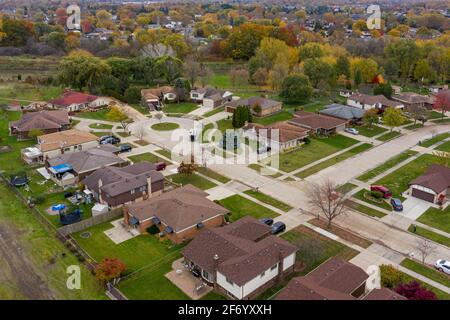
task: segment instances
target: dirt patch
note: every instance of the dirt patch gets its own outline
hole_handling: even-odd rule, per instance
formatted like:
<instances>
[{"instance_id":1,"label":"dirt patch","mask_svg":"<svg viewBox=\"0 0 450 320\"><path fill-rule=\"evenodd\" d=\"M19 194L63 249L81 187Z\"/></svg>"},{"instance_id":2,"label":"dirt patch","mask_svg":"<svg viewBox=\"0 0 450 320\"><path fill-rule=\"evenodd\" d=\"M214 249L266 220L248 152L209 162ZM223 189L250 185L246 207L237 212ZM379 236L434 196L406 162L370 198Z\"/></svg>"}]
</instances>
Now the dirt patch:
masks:
<instances>
[{"instance_id":1,"label":"dirt patch","mask_svg":"<svg viewBox=\"0 0 450 320\"><path fill-rule=\"evenodd\" d=\"M6 268L1 268L0 273L0 279L5 278L11 283L14 283L18 290L17 296L32 300L56 299L55 297L43 279L38 274L36 269L33 264L29 259L20 244L17 240L20 236L20 232L16 227L11 224L2 223L0 226L0 260L4 263Z\"/></svg>"},{"instance_id":2,"label":"dirt patch","mask_svg":"<svg viewBox=\"0 0 450 320\"><path fill-rule=\"evenodd\" d=\"M328 223L324 220L315 218L307 222L334 234L347 241L364 248L368 248L372 243L372 242L357 235L351 232L336 226L337 225L332 225L329 229L327 225Z\"/></svg>"}]
</instances>

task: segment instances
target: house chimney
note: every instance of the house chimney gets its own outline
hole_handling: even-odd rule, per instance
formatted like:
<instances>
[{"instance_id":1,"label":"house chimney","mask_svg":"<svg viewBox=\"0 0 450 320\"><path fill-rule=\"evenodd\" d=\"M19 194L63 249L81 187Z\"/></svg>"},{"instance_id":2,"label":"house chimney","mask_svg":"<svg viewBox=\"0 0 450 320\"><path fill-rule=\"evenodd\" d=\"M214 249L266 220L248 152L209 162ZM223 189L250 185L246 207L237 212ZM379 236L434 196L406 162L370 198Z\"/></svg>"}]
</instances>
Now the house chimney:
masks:
<instances>
[{"instance_id":1,"label":"house chimney","mask_svg":"<svg viewBox=\"0 0 450 320\"><path fill-rule=\"evenodd\" d=\"M151 177L147 177L147 193L150 198L152 194L152 181Z\"/></svg>"},{"instance_id":2,"label":"house chimney","mask_svg":"<svg viewBox=\"0 0 450 320\"><path fill-rule=\"evenodd\" d=\"M216 254L213 256L214 264L213 262L214 266L214 270L217 270L218 265L219 261L219 257L218 254Z\"/></svg>"},{"instance_id":3,"label":"house chimney","mask_svg":"<svg viewBox=\"0 0 450 320\"><path fill-rule=\"evenodd\" d=\"M102 191L101 189L103 185L102 179L99 179L98 182L98 188L99 192L98 190L99 202L102 203L103 203L102 195Z\"/></svg>"}]
</instances>

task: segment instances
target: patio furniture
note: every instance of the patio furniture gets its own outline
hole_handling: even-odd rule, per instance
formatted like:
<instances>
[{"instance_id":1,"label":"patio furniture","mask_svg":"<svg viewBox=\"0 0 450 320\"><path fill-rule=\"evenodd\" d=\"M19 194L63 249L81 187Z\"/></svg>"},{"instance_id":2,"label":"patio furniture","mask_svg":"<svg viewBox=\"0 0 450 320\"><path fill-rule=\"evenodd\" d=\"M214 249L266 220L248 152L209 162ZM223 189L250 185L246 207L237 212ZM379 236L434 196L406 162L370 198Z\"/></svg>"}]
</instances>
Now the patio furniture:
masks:
<instances>
[{"instance_id":1,"label":"patio furniture","mask_svg":"<svg viewBox=\"0 0 450 320\"><path fill-rule=\"evenodd\" d=\"M181 269L177 269L176 272L177 275L181 275L183 272L183 270Z\"/></svg>"}]
</instances>

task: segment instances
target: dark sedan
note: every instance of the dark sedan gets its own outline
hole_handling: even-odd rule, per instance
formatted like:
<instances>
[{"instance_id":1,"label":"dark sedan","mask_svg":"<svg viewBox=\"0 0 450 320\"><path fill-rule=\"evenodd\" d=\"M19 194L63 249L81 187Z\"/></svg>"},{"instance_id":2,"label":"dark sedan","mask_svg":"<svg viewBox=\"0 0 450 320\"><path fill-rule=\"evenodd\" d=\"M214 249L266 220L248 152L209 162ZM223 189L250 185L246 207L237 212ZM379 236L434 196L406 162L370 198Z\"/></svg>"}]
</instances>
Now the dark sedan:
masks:
<instances>
[{"instance_id":1,"label":"dark sedan","mask_svg":"<svg viewBox=\"0 0 450 320\"><path fill-rule=\"evenodd\" d=\"M267 225L271 226L273 223L274 222L272 218L267 217L265 218L260 219L260 223L261 222Z\"/></svg>"},{"instance_id":2,"label":"dark sedan","mask_svg":"<svg viewBox=\"0 0 450 320\"><path fill-rule=\"evenodd\" d=\"M284 223L279 221L280 222L275 222L271 227L271 233L274 235L282 232L285 231L286 227L286 225Z\"/></svg>"},{"instance_id":3,"label":"dark sedan","mask_svg":"<svg viewBox=\"0 0 450 320\"><path fill-rule=\"evenodd\" d=\"M403 206L401 200L396 198L391 198L390 202L395 212L396 211L403 211Z\"/></svg>"}]
</instances>

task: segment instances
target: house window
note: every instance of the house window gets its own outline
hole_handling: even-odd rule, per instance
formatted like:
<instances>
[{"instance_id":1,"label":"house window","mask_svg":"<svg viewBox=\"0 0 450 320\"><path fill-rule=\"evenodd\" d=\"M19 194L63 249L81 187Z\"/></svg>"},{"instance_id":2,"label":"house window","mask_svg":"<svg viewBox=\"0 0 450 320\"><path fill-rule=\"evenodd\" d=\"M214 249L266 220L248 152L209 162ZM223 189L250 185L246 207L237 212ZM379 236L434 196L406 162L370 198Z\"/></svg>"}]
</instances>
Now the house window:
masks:
<instances>
[{"instance_id":1,"label":"house window","mask_svg":"<svg viewBox=\"0 0 450 320\"><path fill-rule=\"evenodd\" d=\"M81 150L82 150L82 145L78 145L78 149Z\"/></svg>"},{"instance_id":2,"label":"house window","mask_svg":"<svg viewBox=\"0 0 450 320\"><path fill-rule=\"evenodd\" d=\"M77 150L78 148L79 147L75 145L74 148L74 150Z\"/></svg>"},{"instance_id":3,"label":"house window","mask_svg":"<svg viewBox=\"0 0 450 320\"><path fill-rule=\"evenodd\" d=\"M197 93L193 93L192 96L192 97L197 98L198 96L198 94Z\"/></svg>"},{"instance_id":4,"label":"house window","mask_svg":"<svg viewBox=\"0 0 450 320\"><path fill-rule=\"evenodd\" d=\"M208 272L205 270L203 270L202 273L203 276L206 280L210 280L210 276Z\"/></svg>"},{"instance_id":5,"label":"house window","mask_svg":"<svg viewBox=\"0 0 450 320\"><path fill-rule=\"evenodd\" d=\"M130 191L132 195L133 194L135 193L135 189L133 189Z\"/></svg>"},{"instance_id":6,"label":"house window","mask_svg":"<svg viewBox=\"0 0 450 320\"><path fill-rule=\"evenodd\" d=\"M272 266L270 270L272 271L278 267L278 264L274 264L276 265Z\"/></svg>"},{"instance_id":7,"label":"house window","mask_svg":"<svg viewBox=\"0 0 450 320\"><path fill-rule=\"evenodd\" d=\"M70 148L65 148L64 151L67 152L65 151L70 151Z\"/></svg>"},{"instance_id":8,"label":"house window","mask_svg":"<svg viewBox=\"0 0 450 320\"><path fill-rule=\"evenodd\" d=\"M260 276L261 278L265 276L265 270L263 273L262 272Z\"/></svg>"},{"instance_id":9,"label":"house window","mask_svg":"<svg viewBox=\"0 0 450 320\"><path fill-rule=\"evenodd\" d=\"M232 285L234 285L233 281L232 281L228 278L226 276L226 282Z\"/></svg>"}]
</instances>

